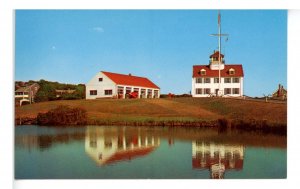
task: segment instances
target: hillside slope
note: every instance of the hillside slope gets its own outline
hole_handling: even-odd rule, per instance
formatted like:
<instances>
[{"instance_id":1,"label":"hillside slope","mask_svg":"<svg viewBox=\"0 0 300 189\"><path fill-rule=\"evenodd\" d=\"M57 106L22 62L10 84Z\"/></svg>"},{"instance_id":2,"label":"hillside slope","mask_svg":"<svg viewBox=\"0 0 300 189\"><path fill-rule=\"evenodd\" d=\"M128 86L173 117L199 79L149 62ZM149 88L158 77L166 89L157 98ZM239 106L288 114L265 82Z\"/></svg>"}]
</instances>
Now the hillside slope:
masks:
<instances>
[{"instance_id":1,"label":"hillside slope","mask_svg":"<svg viewBox=\"0 0 300 189\"><path fill-rule=\"evenodd\" d=\"M266 120L270 122L287 124L287 107L286 103L269 103L243 100L219 98L175 98L171 99L110 99L88 100L70 100L52 101L37 103L15 108L15 118L24 117L28 117L32 118L36 117L39 112L46 112L60 105L66 105L72 107L80 107L87 110L88 118L89 120L122 121L145 121L149 120L160 121L168 120L175 121L184 121L215 120L220 118L235 119L245 119Z\"/></svg>"}]
</instances>

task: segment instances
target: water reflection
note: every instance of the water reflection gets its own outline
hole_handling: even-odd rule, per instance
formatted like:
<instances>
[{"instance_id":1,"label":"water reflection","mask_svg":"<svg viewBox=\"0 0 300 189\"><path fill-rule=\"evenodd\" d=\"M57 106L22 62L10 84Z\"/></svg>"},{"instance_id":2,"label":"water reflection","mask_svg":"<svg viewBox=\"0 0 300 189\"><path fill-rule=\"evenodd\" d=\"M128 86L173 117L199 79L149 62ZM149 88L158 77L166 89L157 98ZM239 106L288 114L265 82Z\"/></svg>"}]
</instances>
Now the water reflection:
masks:
<instances>
[{"instance_id":1,"label":"water reflection","mask_svg":"<svg viewBox=\"0 0 300 189\"><path fill-rule=\"evenodd\" d=\"M128 178L151 178L158 179L163 178L167 179L184 178L286 178L286 136L270 135L263 135L259 133L230 131L223 133L210 129L175 128L155 127L127 127L119 126L99 127L95 126L81 127L50 127L28 126L26 127L16 127L15 132L15 174L17 179L56 178L74 178L78 179L85 178L89 179L94 178L110 179L115 178L121 179ZM247 155L247 161L244 160Z\"/></svg>"},{"instance_id":2,"label":"water reflection","mask_svg":"<svg viewBox=\"0 0 300 189\"><path fill-rule=\"evenodd\" d=\"M15 142L16 146L24 148L29 150L29 151L33 149L38 149L41 151L46 150L50 148L55 144L68 143L73 141L77 141L84 140L85 134L81 132L77 132L53 133L42 133L28 132L30 133L22 134L16 133L15 138Z\"/></svg>"},{"instance_id":3,"label":"water reflection","mask_svg":"<svg viewBox=\"0 0 300 189\"><path fill-rule=\"evenodd\" d=\"M200 140L192 141L192 164L193 168L200 169L210 169L210 177L214 179L220 179L224 178L225 171L230 169L235 170L240 170L243 168L244 156L244 145L230 145L218 144L211 142L205 142Z\"/></svg>"},{"instance_id":4,"label":"water reflection","mask_svg":"<svg viewBox=\"0 0 300 189\"><path fill-rule=\"evenodd\" d=\"M117 129L110 129L102 127L90 127L86 129L85 146L85 150L88 155L99 165L105 165L115 163L121 161L126 161L143 156L150 154L153 151L160 145L160 140L159 138L148 133L141 133L141 129L126 129L125 127Z\"/></svg>"}]
</instances>

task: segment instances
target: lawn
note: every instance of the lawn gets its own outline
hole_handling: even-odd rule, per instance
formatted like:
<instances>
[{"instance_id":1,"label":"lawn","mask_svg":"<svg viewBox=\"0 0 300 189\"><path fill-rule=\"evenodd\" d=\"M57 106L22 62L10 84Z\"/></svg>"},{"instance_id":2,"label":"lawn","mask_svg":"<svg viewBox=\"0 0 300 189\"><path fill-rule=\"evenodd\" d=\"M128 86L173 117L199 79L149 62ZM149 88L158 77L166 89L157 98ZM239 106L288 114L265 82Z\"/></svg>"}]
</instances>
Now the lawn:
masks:
<instances>
[{"instance_id":1,"label":"lawn","mask_svg":"<svg viewBox=\"0 0 300 189\"><path fill-rule=\"evenodd\" d=\"M270 122L287 124L287 103L275 103L260 101L251 101L238 99L220 98L187 98L173 98L151 99L108 99L86 100L71 100L51 101L16 107L15 112L15 117L32 117L30 118L36 117L39 112L46 112L60 105L67 105L71 107L80 107L86 109L89 120L120 121L136 121L140 122L147 121L198 121L202 120L207 121L216 120L221 118L232 119L245 119L266 120Z\"/></svg>"}]
</instances>

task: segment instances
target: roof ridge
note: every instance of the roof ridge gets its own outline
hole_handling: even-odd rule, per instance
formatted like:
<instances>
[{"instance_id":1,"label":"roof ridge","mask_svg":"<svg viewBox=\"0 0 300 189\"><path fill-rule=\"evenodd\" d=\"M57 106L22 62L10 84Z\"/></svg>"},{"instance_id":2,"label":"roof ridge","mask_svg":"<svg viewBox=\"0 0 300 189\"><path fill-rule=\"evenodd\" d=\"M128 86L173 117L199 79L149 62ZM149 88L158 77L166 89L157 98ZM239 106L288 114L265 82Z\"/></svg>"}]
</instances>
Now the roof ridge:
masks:
<instances>
[{"instance_id":1,"label":"roof ridge","mask_svg":"<svg viewBox=\"0 0 300 189\"><path fill-rule=\"evenodd\" d=\"M242 64L223 64L226 66L242 66ZM209 67L211 65L204 64L206 65L202 64L204 65L193 65L193 67L200 66L208 66Z\"/></svg>"},{"instance_id":2,"label":"roof ridge","mask_svg":"<svg viewBox=\"0 0 300 189\"><path fill-rule=\"evenodd\" d=\"M148 78L139 76L131 75L127 74L123 74L111 72L106 71L102 71L100 72L113 74L119 75L128 76L134 77L143 78L150 80Z\"/></svg>"},{"instance_id":3,"label":"roof ridge","mask_svg":"<svg viewBox=\"0 0 300 189\"><path fill-rule=\"evenodd\" d=\"M135 76L133 75L128 75L116 73L104 71L99 71L105 75L117 84L124 84L132 86L139 86L151 88L159 88L156 84L146 77Z\"/></svg>"}]
</instances>

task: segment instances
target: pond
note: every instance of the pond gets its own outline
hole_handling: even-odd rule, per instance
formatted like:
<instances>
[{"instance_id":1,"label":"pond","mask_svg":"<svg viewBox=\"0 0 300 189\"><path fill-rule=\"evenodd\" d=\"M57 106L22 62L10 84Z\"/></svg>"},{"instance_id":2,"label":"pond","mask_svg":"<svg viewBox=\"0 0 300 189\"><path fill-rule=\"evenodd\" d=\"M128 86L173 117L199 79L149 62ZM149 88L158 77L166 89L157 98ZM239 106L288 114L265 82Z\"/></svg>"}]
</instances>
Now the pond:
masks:
<instances>
[{"instance_id":1,"label":"pond","mask_svg":"<svg viewBox=\"0 0 300 189\"><path fill-rule=\"evenodd\" d=\"M263 178L286 178L287 172L287 136L255 132L245 132L234 130L222 131L209 128L150 127L108 126L62 127L18 126L15 130L15 179L149 179L204 179L217 178L234 179Z\"/></svg>"}]
</instances>

